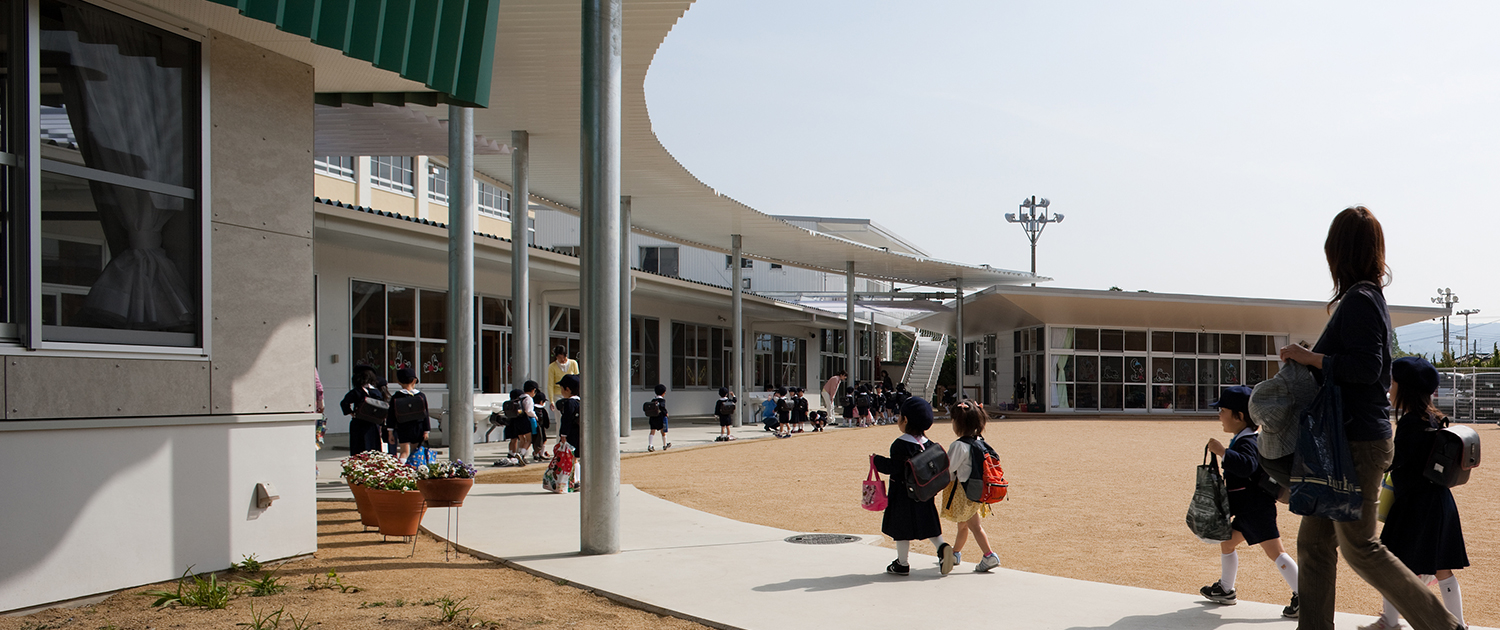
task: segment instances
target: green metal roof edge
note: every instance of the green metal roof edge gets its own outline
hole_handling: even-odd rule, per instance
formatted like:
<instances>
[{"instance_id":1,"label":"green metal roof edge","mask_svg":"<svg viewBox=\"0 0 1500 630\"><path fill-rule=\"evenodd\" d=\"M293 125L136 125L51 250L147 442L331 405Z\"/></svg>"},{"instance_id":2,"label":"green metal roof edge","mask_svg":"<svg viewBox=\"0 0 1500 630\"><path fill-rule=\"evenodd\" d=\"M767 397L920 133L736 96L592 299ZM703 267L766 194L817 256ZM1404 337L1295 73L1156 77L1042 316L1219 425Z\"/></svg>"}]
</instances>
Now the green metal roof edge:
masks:
<instances>
[{"instance_id":1,"label":"green metal roof edge","mask_svg":"<svg viewBox=\"0 0 1500 630\"><path fill-rule=\"evenodd\" d=\"M445 101L458 105L485 107L489 104L499 0L210 0L236 9L244 16L275 25L281 31L310 38L313 43L336 50L422 84L446 96Z\"/></svg>"}]
</instances>

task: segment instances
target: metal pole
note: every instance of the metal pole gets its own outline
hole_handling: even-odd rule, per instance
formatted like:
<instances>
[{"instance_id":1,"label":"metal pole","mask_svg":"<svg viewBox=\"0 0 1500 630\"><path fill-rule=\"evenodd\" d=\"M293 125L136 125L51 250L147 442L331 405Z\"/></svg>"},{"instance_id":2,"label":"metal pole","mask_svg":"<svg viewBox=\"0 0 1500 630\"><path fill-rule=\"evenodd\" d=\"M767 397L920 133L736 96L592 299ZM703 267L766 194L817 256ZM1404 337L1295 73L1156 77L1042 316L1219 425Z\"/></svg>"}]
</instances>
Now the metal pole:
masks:
<instances>
[{"instance_id":1,"label":"metal pole","mask_svg":"<svg viewBox=\"0 0 1500 630\"><path fill-rule=\"evenodd\" d=\"M958 359L956 367L956 386L957 390L956 399L961 402L963 398L966 364L968 358L964 338L963 312L964 296L960 279L955 279L956 305L956 339L958 354Z\"/></svg>"},{"instance_id":2,"label":"metal pole","mask_svg":"<svg viewBox=\"0 0 1500 630\"><path fill-rule=\"evenodd\" d=\"M445 430L450 446L449 459L473 463L473 443L474 347L474 282L473 197L468 187L460 184L453 192L448 220L449 251L448 262L448 298L446 323L449 333L447 350L448 412ZM449 106L449 137L450 181L471 183L473 175L473 110L465 107Z\"/></svg>"},{"instance_id":3,"label":"metal pole","mask_svg":"<svg viewBox=\"0 0 1500 630\"><path fill-rule=\"evenodd\" d=\"M748 399L745 398L743 360L744 353L743 342L743 317L741 251L742 245L742 236L734 233L731 237L732 297L732 350L734 371L732 389L737 401L737 409L731 425L737 428L743 425L742 419L748 407ZM739 406L742 401L744 409Z\"/></svg>"},{"instance_id":4,"label":"metal pole","mask_svg":"<svg viewBox=\"0 0 1500 630\"><path fill-rule=\"evenodd\" d=\"M1037 250L1036 240L1031 240L1031 273L1034 277L1036 273L1036 248ZM1035 287L1037 283L1033 282L1031 286Z\"/></svg>"},{"instance_id":5,"label":"metal pole","mask_svg":"<svg viewBox=\"0 0 1500 630\"><path fill-rule=\"evenodd\" d=\"M631 289L632 277L630 260L633 251L630 245L631 231L631 196L620 196L621 231L620 272L620 316L621 320L620 353L622 369L622 380L620 390L619 437L628 438L631 434L631 419L632 409L630 397L632 385L631 364L631 331L633 330Z\"/></svg>"},{"instance_id":6,"label":"metal pole","mask_svg":"<svg viewBox=\"0 0 1500 630\"><path fill-rule=\"evenodd\" d=\"M512 350L510 360L512 388L517 388L529 378L531 341L530 336L529 261L529 132L515 129L512 133L512 146L511 246Z\"/></svg>"},{"instance_id":7,"label":"metal pole","mask_svg":"<svg viewBox=\"0 0 1500 630\"><path fill-rule=\"evenodd\" d=\"M588 370L582 379L583 487L580 510L580 547L583 554L611 554L620 552L620 464L614 405L619 400L622 377L619 354L621 329L619 292L621 225L619 206L620 182L621 66L621 0L586 0L582 2L581 121L581 240L583 364Z\"/></svg>"},{"instance_id":8,"label":"metal pole","mask_svg":"<svg viewBox=\"0 0 1500 630\"><path fill-rule=\"evenodd\" d=\"M856 341L855 310L855 282L854 261L846 261L846 337L845 341L847 369L852 382L858 382L859 376L858 345Z\"/></svg>"}]
</instances>

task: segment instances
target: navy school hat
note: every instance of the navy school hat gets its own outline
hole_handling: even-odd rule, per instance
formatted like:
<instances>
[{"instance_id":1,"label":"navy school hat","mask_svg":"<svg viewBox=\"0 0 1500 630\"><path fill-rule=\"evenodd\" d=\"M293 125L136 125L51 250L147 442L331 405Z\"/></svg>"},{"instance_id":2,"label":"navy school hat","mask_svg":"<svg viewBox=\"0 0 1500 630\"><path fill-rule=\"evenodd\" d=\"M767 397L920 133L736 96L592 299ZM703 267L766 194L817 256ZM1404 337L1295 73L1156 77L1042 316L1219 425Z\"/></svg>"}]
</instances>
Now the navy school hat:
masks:
<instances>
[{"instance_id":1,"label":"navy school hat","mask_svg":"<svg viewBox=\"0 0 1500 630\"><path fill-rule=\"evenodd\" d=\"M577 394L579 393L579 379L577 375L569 374L563 376L557 383L557 385L569 389L572 393Z\"/></svg>"},{"instance_id":2,"label":"navy school hat","mask_svg":"<svg viewBox=\"0 0 1500 630\"><path fill-rule=\"evenodd\" d=\"M1425 395L1431 395L1438 389L1439 381L1439 374L1429 361L1419 356L1401 357L1392 362L1392 379L1404 388L1411 388Z\"/></svg>"},{"instance_id":3,"label":"navy school hat","mask_svg":"<svg viewBox=\"0 0 1500 630\"><path fill-rule=\"evenodd\" d=\"M901 415L906 418L908 432L924 432L932 426L934 414L931 405L926 399L914 396L902 403L900 411Z\"/></svg>"},{"instance_id":4,"label":"navy school hat","mask_svg":"<svg viewBox=\"0 0 1500 630\"><path fill-rule=\"evenodd\" d=\"M417 377L415 371L410 368L401 368L397 370L396 376L399 383L409 383L417 381Z\"/></svg>"},{"instance_id":5,"label":"navy school hat","mask_svg":"<svg viewBox=\"0 0 1500 630\"><path fill-rule=\"evenodd\" d=\"M1249 415L1249 403L1252 391L1250 387L1244 386L1236 386L1224 389L1221 393L1219 400L1213 402L1210 406L1215 409L1223 408Z\"/></svg>"}]
</instances>

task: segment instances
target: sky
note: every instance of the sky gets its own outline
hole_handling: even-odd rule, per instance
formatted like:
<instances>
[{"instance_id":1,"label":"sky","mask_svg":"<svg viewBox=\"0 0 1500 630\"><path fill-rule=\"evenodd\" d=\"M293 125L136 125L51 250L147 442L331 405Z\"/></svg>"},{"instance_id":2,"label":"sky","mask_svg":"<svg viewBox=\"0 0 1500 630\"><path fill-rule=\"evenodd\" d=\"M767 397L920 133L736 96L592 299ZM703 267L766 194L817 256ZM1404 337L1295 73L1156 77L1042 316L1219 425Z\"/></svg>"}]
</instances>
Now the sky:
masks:
<instances>
[{"instance_id":1,"label":"sky","mask_svg":"<svg viewBox=\"0 0 1500 630\"><path fill-rule=\"evenodd\" d=\"M1055 279L1051 286L1314 300L1327 300L1332 289L1321 247L1333 215L1349 205L1367 205L1384 225L1393 280L1385 292L1391 304L1427 306L1442 286L1461 298L1455 309L1480 309L1469 324L1500 323L1500 283L1495 255L1500 235L1500 142L1500 3L1292 2L1218 3L1153 1L1118 2L699 0L666 38L646 78L646 97L654 129L667 149L706 184L765 213L871 218L937 258L1029 270L1030 248L1022 229L1003 220L1027 196L1047 197L1065 220L1046 229L1038 243L1038 273ZM1500 324L1473 334L1485 349L1500 338Z\"/></svg>"}]
</instances>

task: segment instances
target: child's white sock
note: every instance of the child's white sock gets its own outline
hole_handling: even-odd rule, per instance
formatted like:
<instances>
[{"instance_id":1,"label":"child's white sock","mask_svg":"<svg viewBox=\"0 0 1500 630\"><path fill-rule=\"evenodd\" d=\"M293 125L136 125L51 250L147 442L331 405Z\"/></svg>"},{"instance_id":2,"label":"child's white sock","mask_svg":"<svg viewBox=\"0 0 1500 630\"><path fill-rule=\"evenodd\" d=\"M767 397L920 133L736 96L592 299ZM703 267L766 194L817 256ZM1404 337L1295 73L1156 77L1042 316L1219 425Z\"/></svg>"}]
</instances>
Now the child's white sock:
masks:
<instances>
[{"instance_id":1,"label":"child's white sock","mask_svg":"<svg viewBox=\"0 0 1500 630\"><path fill-rule=\"evenodd\" d=\"M1294 594L1298 592L1298 574L1299 568L1295 561L1286 553L1283 553L1274 560L1280 574Z\"/></svg>"},{"instance_id":2,"label":"child's white sock","mask_svg":"<svg viewBox=\"0 0 1500 630\"><path fill-rule=\"evenodd\" d=\"M1226 592L1230 592L1234 591L1237 574L1238 562L1237 550L1229 553L1221 555L1221 578L1220 582L1221 586Z\"/></svg>"},{"instance_id":3,"label":"child's white sock","mask_svg":"<svg viewBox=\"0 0 1500 630\"><path fill-rule=\"evenodd\" d=\"M1446 579L1438 581L1438 583L1445 606L1452 615L1457 619L1459 623L1464 625L1462 596L1456 574Z\"/></svg>"},{"instance_id":4,"label":"child's white sock","mask_svg":"<svg viewBox=\"0 0 1500 630\"><path fill-rule=\"evenodd\" d=\"M652 446L653 446L654 439L655 435L654 433L650 433L649 435L648 433L648 448Z\"/></svg>"},{"instance_id":5,"label":"child's white sock","mask_svg":"<svg viewBox=\"0 0 1500 630\"><path fill-rule=\"evenodd\" d=\"M1382 598L1382 612L1381 619L1388 627L1396 627L1399 622L1399 614L1395 607L1389 600Z\"/></svg>"},{"instance_id":6,"label":"child's white sock","mask_svg":"<svg viewBox=\"0 0 1500 630\"><path fill-rule=\"evenodd\" d=\"M941 547L945 542L942 536L940 535L930 538L929 540L933 545L935 550Z\"/></svg>"},{"instance_id":7,"label":"child's white sock","mask_svg":"<svg viewBox=\"0 0 1500 630\"><path fill-rule=\"evenodd\" d=\"M909 560L908 562L910 541L896 541L897 561L900 565L909 566Z\"/></svg>"}]
</instances>

